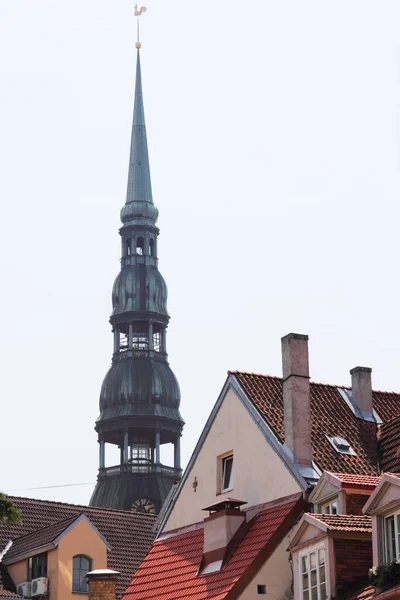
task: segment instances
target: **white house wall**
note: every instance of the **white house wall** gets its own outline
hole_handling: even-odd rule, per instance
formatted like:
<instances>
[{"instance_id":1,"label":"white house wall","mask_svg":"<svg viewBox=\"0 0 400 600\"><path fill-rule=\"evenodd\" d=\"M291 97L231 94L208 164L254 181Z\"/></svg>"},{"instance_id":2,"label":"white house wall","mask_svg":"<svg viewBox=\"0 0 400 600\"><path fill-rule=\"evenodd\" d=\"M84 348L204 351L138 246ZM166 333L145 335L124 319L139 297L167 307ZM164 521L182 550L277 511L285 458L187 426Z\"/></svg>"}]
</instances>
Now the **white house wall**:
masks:
<instances>
[{"instance_id":1,"label":"white house wall","mask_svg":"<svg viewBox=\"0 0 400 600\"><path fill-rule=\"evenodd\" d=\"M301 491L299 484L270 445L262 432L233 390L229 388L194 463L183 485L165 525L164 532L203 520L207 513L201 510L221 498L230 497L246 501L250 507ZM217 494L217 457L229 451L233 451L234 463L234 481L232 490L224 494ZM196 492L193 485L195 478L197 483Z\"/></svg>"}]
</instances>

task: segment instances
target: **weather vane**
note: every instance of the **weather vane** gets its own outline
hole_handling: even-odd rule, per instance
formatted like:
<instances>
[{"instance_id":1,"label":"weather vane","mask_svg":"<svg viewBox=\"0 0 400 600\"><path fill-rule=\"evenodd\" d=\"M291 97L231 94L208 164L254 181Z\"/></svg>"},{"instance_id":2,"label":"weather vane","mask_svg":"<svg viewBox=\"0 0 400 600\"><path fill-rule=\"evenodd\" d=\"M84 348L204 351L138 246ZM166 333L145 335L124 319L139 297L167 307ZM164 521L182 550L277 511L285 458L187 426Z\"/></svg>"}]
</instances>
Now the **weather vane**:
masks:
<instances>
[{"instance_id":1,"label":"weather vane","mask_svg":"<svg viewBox=\"0 0 400 600\"><path fill-rule=\"evenodd\" d=\"M139 33L140 32L139 27L139 17L148 10L146 6L142 6L140 9L136 3L134 7L135 11L134 14L137 18L137 37L136 48L141 48L140 38Z\"/></svg>"}]
</instances>

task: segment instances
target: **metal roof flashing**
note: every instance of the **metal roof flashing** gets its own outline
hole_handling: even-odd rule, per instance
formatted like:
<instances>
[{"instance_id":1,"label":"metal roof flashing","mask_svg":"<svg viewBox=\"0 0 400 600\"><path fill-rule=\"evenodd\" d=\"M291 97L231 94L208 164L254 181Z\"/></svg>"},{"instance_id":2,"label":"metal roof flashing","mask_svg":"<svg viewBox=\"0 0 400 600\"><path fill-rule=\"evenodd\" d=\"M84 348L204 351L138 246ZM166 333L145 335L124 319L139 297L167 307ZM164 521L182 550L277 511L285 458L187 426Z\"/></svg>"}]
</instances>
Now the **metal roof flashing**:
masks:
<instances>
[{"instance_id":1,"label":"metal roof flashing","mask_svg":"<svg viewBox=\"0 0 400 600\"><path fill-rule=\"evenodd\" d=\"M337 387L337 390L350 409L356 417L365 421L382 424L383 422L377 413L374 408L372 412L362 411L353 398L352 390Z\"/></svg>"}]
</instances>

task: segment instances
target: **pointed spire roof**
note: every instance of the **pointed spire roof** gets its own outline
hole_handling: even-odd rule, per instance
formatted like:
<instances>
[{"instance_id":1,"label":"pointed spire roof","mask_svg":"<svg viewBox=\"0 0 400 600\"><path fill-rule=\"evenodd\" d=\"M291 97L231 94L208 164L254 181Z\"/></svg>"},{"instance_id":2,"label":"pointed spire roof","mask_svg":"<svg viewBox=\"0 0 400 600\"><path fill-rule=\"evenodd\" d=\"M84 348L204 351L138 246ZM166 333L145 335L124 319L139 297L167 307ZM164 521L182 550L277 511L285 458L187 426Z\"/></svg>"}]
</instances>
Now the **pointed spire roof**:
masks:
<instances>
[{"instance_id":1,"label":"pointed spire roof","mask_svg":"<svg viewBox=\"0 0 400 600\"><path fill-rule=\"evenodd\" d=\"M136 77L133 124L132 128L127 193L126 203L121 212L121 219L124 224L135 223L139 218L142 223L143 219L150 220L154 224L158 216L158 211L153 203L149 161L143 99L140 57L140 52L138 48L137 52Z\"/></svg>"}]
</instances>

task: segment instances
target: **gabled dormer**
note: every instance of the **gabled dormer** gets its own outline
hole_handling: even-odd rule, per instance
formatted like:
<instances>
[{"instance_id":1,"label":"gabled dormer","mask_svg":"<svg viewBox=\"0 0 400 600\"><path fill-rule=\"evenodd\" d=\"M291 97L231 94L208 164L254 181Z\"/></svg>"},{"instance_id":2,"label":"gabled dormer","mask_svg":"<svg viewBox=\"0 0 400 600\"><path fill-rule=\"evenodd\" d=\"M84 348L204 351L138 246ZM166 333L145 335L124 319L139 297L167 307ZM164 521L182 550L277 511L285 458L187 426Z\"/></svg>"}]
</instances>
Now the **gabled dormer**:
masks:
<instances>
[{"instance_id":1,"label":"gabled dormer","mask_svg":"<svg viewBox=\"0 0 400 600\"><path fill-rule=\"evenodd\" d=\"M324 600L344 594L358 583L366 579L372 558L371 543L371 519L367 516L313 514L305 513L293 534L289 548L292 555L293 581L294 600Z\"/></svg>"},{"instance_id":2,"label":"gabled dormer","mask_svg":"<svg viewBox=\"0 0 400 600\"><path fill-rule=\"evenodd\" d=\"M363 507L380 481L379 477L364 475L356 475L344 473L332 473L328 471L324 471L319 481L310 495L309 499L313 506L313 513L336 515L335 514L361 515Z\"/></svg>"},{"instance_id":3,"label":"gabled dormer","mask_svg":"<svg viewBox=\"0 0 400 600\"><path fill-rule=\"evenodd\" d=\"M400 476L392 474L386 473L382 477L375 490L364 507L364 513L372 516L373 544L373 562L374 566L390 563L393 559L400 560Z\"/></svg>"}]
</instances>

